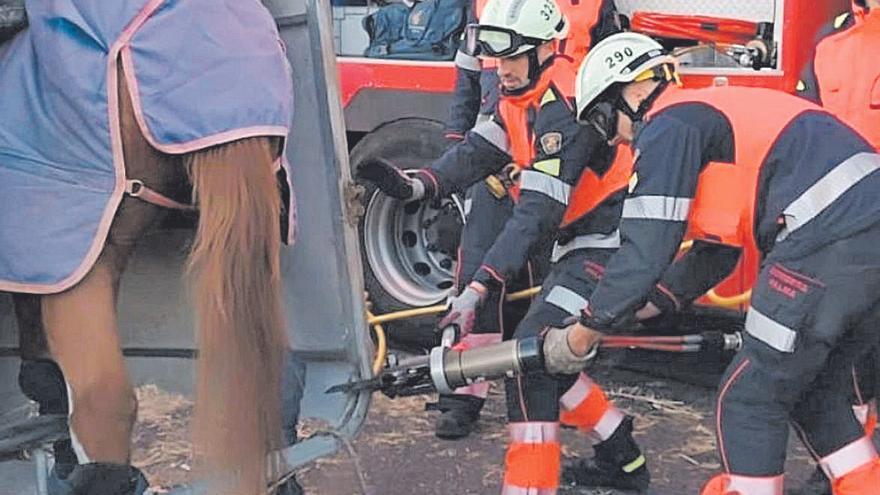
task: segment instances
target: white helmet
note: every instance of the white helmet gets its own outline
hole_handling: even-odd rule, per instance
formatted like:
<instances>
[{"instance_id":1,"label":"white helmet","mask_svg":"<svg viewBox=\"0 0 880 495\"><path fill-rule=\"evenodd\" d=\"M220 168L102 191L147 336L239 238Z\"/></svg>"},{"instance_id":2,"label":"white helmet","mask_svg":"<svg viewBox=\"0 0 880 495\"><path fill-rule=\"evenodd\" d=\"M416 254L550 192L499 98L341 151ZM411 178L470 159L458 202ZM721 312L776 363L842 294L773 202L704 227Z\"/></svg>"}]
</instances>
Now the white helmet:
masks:
<instances>
[{"instance_id":1,"label":"white helmet","mask_svg":"<svg viewBox=\"0 0 880 495\"><path fill-rule=\"evenodd\" d=\"M576 104L578 120L585 121L589 110L602 100L607 90L616 85L651 79L670 81L677 78L675 71L675 60L659 43L647 36L630 31L609 36L592 48L580 66L576 81ZM632 109L620 108L625 112ZM614 98L618 95L605 95Z\"/></svg>"},{"instance_id":2,"label":"white helmet","mask_svg":"<svg viewBox=\"0 0 880 495\"><path fill-rule=\"evenodd\" d=\"M489 0L482 12L479 24L468 24L466 36L469 53L478 56L498 58L512 57L529 51L540 45L555 39L564 39L568 33L568 23L554 0Z\"/></svg>"}]
</instances>

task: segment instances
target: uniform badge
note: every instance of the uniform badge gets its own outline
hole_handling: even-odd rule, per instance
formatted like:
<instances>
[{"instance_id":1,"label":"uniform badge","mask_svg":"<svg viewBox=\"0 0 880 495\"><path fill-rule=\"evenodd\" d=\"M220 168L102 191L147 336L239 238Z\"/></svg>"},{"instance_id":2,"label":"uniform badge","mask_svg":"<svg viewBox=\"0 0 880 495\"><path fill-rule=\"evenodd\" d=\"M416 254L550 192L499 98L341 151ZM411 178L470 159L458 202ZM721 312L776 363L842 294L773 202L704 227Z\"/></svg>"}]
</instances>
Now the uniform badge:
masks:
<instances>
[{"instance_id":1,"label":"uniform badge","mask_svg":"<svg viewBox=\"0 0 880 495\"><path fill-rule=\"evenodd\" d=\"M628 193L632 193L637 186L639 181L637 173L633 173L630 178L629 182Z\"/></svg>"},{"instance_id":2,"label":"uniform badge","mask_svg":"<svg viewBox=\"0 0 880 495\"><path fill-rule=\"evenodd\" d=\"M541 147L546 155L552 155L558 153L561 149L563 137L560 132L549 132L542 135L540 138Z\"/></svg>"}]
</instances>

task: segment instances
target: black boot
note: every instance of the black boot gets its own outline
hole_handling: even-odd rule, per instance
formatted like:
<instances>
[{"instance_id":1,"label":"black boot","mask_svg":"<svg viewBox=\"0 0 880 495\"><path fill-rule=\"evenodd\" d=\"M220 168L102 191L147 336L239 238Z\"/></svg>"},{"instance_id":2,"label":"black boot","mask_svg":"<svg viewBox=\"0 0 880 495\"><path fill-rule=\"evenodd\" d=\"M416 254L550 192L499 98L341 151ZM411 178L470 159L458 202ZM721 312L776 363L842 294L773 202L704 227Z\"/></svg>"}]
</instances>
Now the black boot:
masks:
<instances>
[{"instance_id":1,"label":"black boot","mask_svg":"<svg viewBox=\"0 0 880 495\"><path fill-rule=\"evenodd\" d=\"M283 484L279 486L274 495L304 495L304 490L294 477L289 480Z\"/></svg>"},{"instance_id":2,"label":"black boot","mask_svg":"<svg viewBox=\"0 0 880 495\"><path fill-rule=\"evenodd\" d=\"M438 438L451 440L467 437L474 429L485 399L469 395L442 395L436 405L431 408L441 411L435 426L435 434Z\"/></svg>"},{"instance_id":3,"label":"black boot","mask_svg":"<svg viewBox=\"0 0 880 495\"><path fill-rule=\"evenodd\" d=\"M562 474L563 482L570 485L575 485L597 487L604 487L641 492L647 490L650 483L650 475L646 465L645 459L632 436L633 426L633 417L627 416L609 439L595 445L595 455L593 459L568 462L564 465Z\"/></svg>"},{"instance_id":4,"label":"black boot","mask_svg":"<svg viewBox=\"0 0 880 495\"><path fill-rule=\"evenodd\" d=\"M148 484L142 473L136 468L126 465L103 463L92 463L76 466L67 478L54 485L49 491L50 495L141 495L146 491Z\"/></svg>"}]
</instances>

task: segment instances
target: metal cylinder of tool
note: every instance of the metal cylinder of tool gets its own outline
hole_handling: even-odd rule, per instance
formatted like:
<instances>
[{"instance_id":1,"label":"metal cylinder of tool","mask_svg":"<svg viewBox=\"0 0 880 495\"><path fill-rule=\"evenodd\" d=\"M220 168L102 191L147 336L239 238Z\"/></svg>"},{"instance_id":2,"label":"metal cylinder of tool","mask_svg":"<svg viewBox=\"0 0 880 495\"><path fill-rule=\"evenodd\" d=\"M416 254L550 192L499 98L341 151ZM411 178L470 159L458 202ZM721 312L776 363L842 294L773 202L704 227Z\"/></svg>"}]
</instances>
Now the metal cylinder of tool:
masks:
<instances>
[{"instance_id":1,"label":"metal cylinder of tool","mask_svg":"<svg viewBox=\"0 0 880 495\"><path fill-rule=\"evenodd\" d=\"M430 356L431 375L435 388L441 393L451 393L457 388L481 381L510 376L544 368L542 341L535 337L526 339L506 341L501 343L463 351L440 347L434 348Z\"/></svg>"}]
</instances>

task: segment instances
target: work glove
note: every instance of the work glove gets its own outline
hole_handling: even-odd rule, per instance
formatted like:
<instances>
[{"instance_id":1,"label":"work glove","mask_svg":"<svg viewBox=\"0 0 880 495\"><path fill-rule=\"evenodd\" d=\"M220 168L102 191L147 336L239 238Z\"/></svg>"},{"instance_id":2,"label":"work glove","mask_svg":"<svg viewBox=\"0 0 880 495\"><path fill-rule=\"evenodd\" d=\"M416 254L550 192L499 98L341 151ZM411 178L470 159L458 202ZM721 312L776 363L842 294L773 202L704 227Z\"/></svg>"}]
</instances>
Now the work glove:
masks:
<instances>
[{"instance_id":1,"label":"work glove","mask_svg":"<svg viewBox=\"0 0 880 495\"><path fill-rule=\"evenodd\" d=\"M457 340L460 340L473 331L476 317L476 312L485 299L488 292L487 288L478 282L472 282L457 296L450 300L448 311L438 324L438 328L442 331L451 326L456 328L457 332Z\"/></svg>"},{"instance_id":2,"label":"work glove","mask_svg":"<svg viewBox=\"0 0 880 495\"><path fill-rule=\"evenodd\" d=\"M575 327L576 323L563 328L551 328L544 334L543 349L546 371L552 374L575 374L581 372L586 367L587 363L596 357L598 348L598 342L597 340L584 356L580 356L574 353L569 344L568 339L569 331Z\"/></svg>"},{"instance_id":3,"label":"work glove","mask_svg":"<svg viewBox=\"0 0 880 495\"><path fill-rule=\"evenodd\" d=\"M364 161L358 167L356 174L358 178L374 183L382 192L393 198L404 201L419 200L425 196L425 184L419 180L410 177L386 160L379 158L373 158Z\"/></svg>"}]
</instances>

